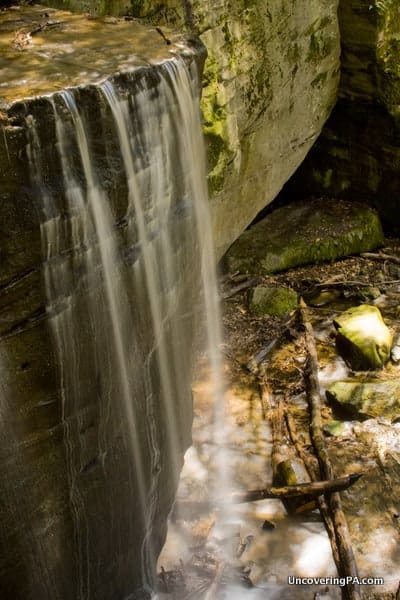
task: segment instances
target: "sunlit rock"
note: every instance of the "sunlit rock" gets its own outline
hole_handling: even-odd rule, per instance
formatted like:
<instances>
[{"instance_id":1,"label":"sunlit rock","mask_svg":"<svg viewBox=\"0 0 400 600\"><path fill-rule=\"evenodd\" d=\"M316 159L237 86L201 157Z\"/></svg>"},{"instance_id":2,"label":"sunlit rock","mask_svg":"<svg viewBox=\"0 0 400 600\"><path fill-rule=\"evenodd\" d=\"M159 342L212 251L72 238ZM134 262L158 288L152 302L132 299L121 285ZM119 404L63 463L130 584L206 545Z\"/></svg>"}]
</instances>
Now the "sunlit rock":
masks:
<instances>
[{"instance_id":1,"label":"sunlit rock","mask_svg":"<svg viewBox=\"0 0 400 600\"><path fill-rule=\"evenodd\" d=\"M377 213L366 207L338 200L321 199L288 205L277 209L241 235L231 247L226 256L230 270L257 274L265 274L277 272L301 265L332 260L342 256L359 253L380 246L383 241L383 233Z\"/></svg>"},{"instance_id":2,"label":"sunlit rock","mask_svg":"<svg viewBox=\"0 0 400 600\"><path fill-rule=\"evenodd\" d=\"M381 313L377 307L363 304L357 307L352 308L343 313L334 320L334 324L337 330L336 344L339 352L352 369L357 370L369 370L380 369L385 365L389 358L392 344L392 334L384 322Z\"/></svg>"},{"instance_id":3,"label":"sunlit rock","mask_svg":"<svg viewBox=\"0 0 400 600\"><path fill-rule=\"evenodd\" d=\"M400 416L400 382L395 380L383 381L372 381L363 382L353 381L339 381L332 384L328 389L326 393L329 400L335 405L339 405L346 413L352 417L371 418L382 417L393 420Z\"/></svg>"}]
</instances>

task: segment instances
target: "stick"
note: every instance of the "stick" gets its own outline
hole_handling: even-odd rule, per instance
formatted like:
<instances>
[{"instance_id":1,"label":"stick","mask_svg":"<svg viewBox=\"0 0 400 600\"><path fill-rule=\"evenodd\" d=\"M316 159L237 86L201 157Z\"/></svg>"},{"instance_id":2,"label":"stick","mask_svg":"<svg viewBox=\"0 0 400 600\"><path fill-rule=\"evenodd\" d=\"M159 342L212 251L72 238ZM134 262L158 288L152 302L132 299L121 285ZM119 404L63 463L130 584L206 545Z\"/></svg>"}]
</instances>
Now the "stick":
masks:
<instances>
[{"instance_id":1,"label":"stick","mask_svg":"<svg viewBox=\"0 0 400 600\"><path fill-rule=\"evenodd\" d=\"M257 374L260 364L264 361L265 357L269 354L281 339L290 329L291 325L293 322L294 316L291 316L282 327L278 333L276 337L269 341L258 351L250 358L246 364L246 368L253 374Z\"/></svg>"},{"instance_id":2,"label":"stick","mask_svg":"<svg viewBox=\"0 0 400 600\"><path fill-rule=\"evenodd\" d=\"M214 501L208 500L200 501L196 501L184 499L177 499L174 508L174 513L178 515L181 510L188 511L199 511L203 512L211 509L213 505L219 506L257 501L267 499L278 499L282 500L288 498L310 496L319 496L325 493L334 491L347 489L353 485L363 475L359 473L355 474L350 474L340 478L324 481L317 481L278 487L271 487L258 490L252 490L245 492L235 492L226 497Z\"/></svg>"},{"instance_id":3,"label":"stick","mask_svg":"<svg viewBox=\"0 0 400 600\"><path fill-rule=\"evenodd\" d=\"M385 260L392 262L396 264L400 264L400 257L384 253L379 253L365 252L360 254L360 256L364 258L368 258L374 260L380 260L387 261Z\"/></svg>"},{"instance_id":4,"label":"stick","mask_svg":"<svg viewBox=\"0 0 400 600\"><path fill-rule=\"evenodd\" d=\"M311 423L310 427L311 437L319 463L322 476L326 479L333 479L334 475L332 465L326 448L322 426L321 407L321 400L318 377L318 357L311 324L306 313L306 305L301 297L299 303L299 313L305 329L305 340L308 356L305 372L308 400L311 413ZM343 573L347 576L358 578L358 572L346 519L342 507L339 492L334 492L327 495L327 502L331 511ZM360 587L354 582L349 584L345 588L349 600L361 600Z\"/></svg>"},{"instance_id":5,"label":"stick","mask_svg":"<svg viewBox=\"0 0 400 600\"><path fill-rule=\"evenodd\" d=\"M164 33L161 29L162 28L156 27L155 29L159 35L163 38L167 45L169 45L171 44L171 40L166 37Z\"/></svg>"},{"instance_id":6,"label":"stick","mask_svg":"<svg viewBox=\"0 0 400 600\"><path fill-rule=\"evenodd\" d=\"M229 502L242 503L266 499L279 499L303 496L319 496L327 492L343 490L348 489L363 475L358 473L356 474L350 474L343 477L331 480L302 483L294 485L267 488L260 490L251 490L244 493L233 493L230 497Z\"/></svg>"},{"instance_id":7,"label":"stick","mask_svg":"<svg viewBox=\"0 0 400 600\"><path fill-rule=\"evenodd\" d=\"M224 299L228 299L232 297L238 293L251 287L257 284L259 280L254 278L252 279L248 279L221 293L221 297Z\"/></svg>"}]
</instances>

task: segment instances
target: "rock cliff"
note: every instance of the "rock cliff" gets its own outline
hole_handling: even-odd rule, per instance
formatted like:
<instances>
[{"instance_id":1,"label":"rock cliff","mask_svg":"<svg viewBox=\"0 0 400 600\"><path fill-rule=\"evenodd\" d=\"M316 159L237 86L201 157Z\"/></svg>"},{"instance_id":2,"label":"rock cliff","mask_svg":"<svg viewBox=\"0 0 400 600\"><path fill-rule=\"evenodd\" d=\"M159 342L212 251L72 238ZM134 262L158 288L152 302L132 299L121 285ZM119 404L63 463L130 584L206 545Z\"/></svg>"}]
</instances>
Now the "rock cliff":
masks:
<instances>
[{"instance_id":1,"label":"rock cliff","mask_svg":"<svg viewBox=\"0 0 400 600\"><path fill-rule=\"evenodd\" d=\"M297 194L323 194L369 202L376 207L385 221L392 225L400 225L400 214L398 210L398 200L400 188L400 5L396 0L360 0L340 3L339 14L342 43L342 74L338 102L318 141L287 188L289 195L295 190Z\"/></svg>"},{"instance_id":2,"label":"rock cliff","mask_svg":"<svg viewBox=\"0 0 400 600\"><path fill-rule=\"evenodd\" d=\"M0 420L0 600L115 600L149 598L148 586L154 576L154 560L161 549L185 451L190 443L192 414L190 384L194 329L194 304L198 299L199 247L194 234L186 158L188 152L175 121L183 121L172 83L173 65L186 63L196 91L205 54L202 45L179 42L167 46L156 32L132 23L111 24L115 43L107 28L92 21L36 6L0 14L0 55L8 74L2 89L0 141L0 359L1 379ZM108 85L123 95L131 124L135 185L151 235L144 239L139 236L138 214L128 202L126 169L116 133L116 123L99 82L109 73ZM28 53L20 52L11 46L14 30L32 29L32 23L45 22L49 13L54 22L63 21L62 32L52 28L44 37L35 39ZM153 288L149 283L143 257L157 255L161 244L164 248ZM155 206L159 187L171 209L167 227L160 228L162 208ZM135 45L142 37L153 46L146 55L153 65L132 54L144 48ZM156 128L170 133L161 142L148 128L150 112ZM166 399L170 373L163 363L161 347L175 373ZM150 290L163 304L153 308ZM95 44L107 45L107 52L97 53ZM80 123L70 105L81 108ZM66 65L64 40L67 36L69 53ZM58 90L69 84L76 86L63 94ZM192 101L195 116L198 99L196 93ZM173 347L177 336L183 350ZM169 48L179 56L173 61ZM166 263L175 273L171 278Z\"/></svg>"},{"instance_id":3,"label":"rock cliff","mask_svg":"<svg viewBox=\"0 0 400 600\"><path fill-rule=\"evenodd\" d=\"M204 128L208 148L209 178L217 253L221 255L253 219L260 210L271 202L302 161L317 138L335 103L339 76L340 45L337 14L338 0L251 0L170 0L163 2L156 0L130 0L129 9L122 1L84 2L80 0L50 0L51 5L86 9L96 12L129 13L158 25L163 24L187 29L199 35L209 52L203 82L203 101Z\"/></svg>"}]
</instances>

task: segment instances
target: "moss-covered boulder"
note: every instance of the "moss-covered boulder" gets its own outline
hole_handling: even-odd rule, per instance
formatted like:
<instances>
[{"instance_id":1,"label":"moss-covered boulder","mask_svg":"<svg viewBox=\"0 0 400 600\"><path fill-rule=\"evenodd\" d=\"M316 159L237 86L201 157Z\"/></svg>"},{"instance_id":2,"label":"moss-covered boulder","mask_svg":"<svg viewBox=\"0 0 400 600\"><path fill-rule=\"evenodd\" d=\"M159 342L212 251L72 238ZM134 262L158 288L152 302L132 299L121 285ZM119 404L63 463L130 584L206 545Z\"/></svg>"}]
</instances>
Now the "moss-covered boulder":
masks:
<instances>
[{"instance_id":1,"label":"moss-covered boulder","mask_svg":"<svg viewBox=\"0 0 400 600\"><path fill-rule=\"evenodd\" d=\"M334 383L327 389L326 394L329 401L335 405L340 405L349 416L353 417L370 418L383 417L392 420L400 416L400 381L394 380L388 381L369 381L365 382L349 381L338 381Z\"/></svg>"},{"instance_id":2,"label":"moss-covered boulder","mask_svg":"<svg viewBox=\"0 0 400 600\"><path fill-rule=\"evenodd\" d=\"M383 233L379 218L375 212L367 207L338 200L319 199L292 204L277 209L241 235L231 247L226 256L230 270L258 274L273 273L301 265L336 259L343 256L359 253L378 247L383 241Z\"/></svg>"},{"instance_id":3,"label":"moss-covered boulder","mask_svg":"<svg viewBox=\"0 0 400 600\"><path fill-rule=\"evenodd\" d=\"M249 294L249 309L253 312L280 317L284 316L296 308L298 299L296 292L289 288L274 286L261 285L252 289Z\"/></svg>"},{"instance_id":4,"label":"moss-covered boulder","mask_svg":"<svg viewBox=\"0 0 400 600\"><path fill-rule=\"evenodd\" d=\"M357 307L352 308L342 314L334 320L334 324L337 330L336 342L338 351L352 369L357 370L370 370L379 369L383 367L389 359L392 342L392 334L384 322L381 313L377 307L364 304Z\"/></svg>"}]
</instances>

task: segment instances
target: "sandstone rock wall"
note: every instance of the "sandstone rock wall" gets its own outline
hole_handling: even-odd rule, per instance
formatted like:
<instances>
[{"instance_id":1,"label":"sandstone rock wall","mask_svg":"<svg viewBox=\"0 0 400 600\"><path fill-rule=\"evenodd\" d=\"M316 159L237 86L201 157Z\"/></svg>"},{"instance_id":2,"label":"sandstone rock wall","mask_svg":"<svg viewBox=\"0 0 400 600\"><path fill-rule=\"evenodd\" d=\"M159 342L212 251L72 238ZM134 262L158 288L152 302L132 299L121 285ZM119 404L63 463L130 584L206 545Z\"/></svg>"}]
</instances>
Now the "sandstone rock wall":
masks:
<instances>
[{"instance_id":1,"label":"sandstone rock wall","mask_svg":"<svg viewBox=\"0 0 400 600\"><path fill-rule=\"evenodd\" d=\"M339 43L336 1L296 0L214 1L195 0L191 2L168 2L166 12L159 8L160 2L147 2L147 10L140 12L154 18L177 19L177 15L191 28L198 32L209 53L204 76L203 102L204 128L208 148L209 178L217 249L220 256L263 207L272 201L287 180L300 164L315 141L335 102L339 73Z\"/></svg>"},{"instance_id":2,"label":"sandstone rock wall","mask_svg":"<svg viewBox=\"0 0 400 600\"><path fill-rule=\"evenodd\" d=\"M179 276L163 288L174 306L163 323L163 333L155 332L145 278L142 272L143 250L135 237L126 233L133 211L128 211L125 170L112 117L96 86L89 79L73 92L86 125L93 166L114 216L112 231L118 251L108 273L119 299L130 298L129 319L119 325L120 345L126 358L126 377L121 375L121 353L115 352L115 321L104 285L106 268L100 258L94 229L85 229L86 219L78 191L87 185L71 120L59 95L49 96L57 87L58 76L43 78L44 91L32 99L22 97L17 78L14 102L0 104L0 369L0 600L102 600L150 597L146 584L154 577L154 562L164 542L168 514L172 506L184 452L190 444L192 415L190 385L194 324L192 307L198 299L199 248L191 245L196 236L188 233L189 205L182 206L185 190L177 139L170 146L174 156L166 155L165 161L175 165L176 181L170 177L169 199L174 213L168 223L172 238L170 263L184 266L175 269ZM161 72L172 57L164 51L157 67L147 65L130 76L115 66L113 82L116 89L129 90L131 98L142 97L154 117L173 113L178 119L176 104L163 102L158 113ZM173 390L173 411L164 399L157 349L161 336L171 348L177 332L185 354ZM147 210L144 219L153 225L152 252L158 239L150 178L145 138L137 152L138 175L144 189L141 199ZM188 44L174 48L184 55L197 86L205 54L201 46ZM64 136L76 185L67 187L62 166L60 140ZM34 20L44 21L45 8L31 7L10 15L10 20L32 11ZM10 73L18 61L34 60L40 76L40 62L33 49L30 54L15 54ZM73 25L66 23L63 32L89 46L94 38L77 35ZM63 136L57 131L54 104L65 117ZM34 139L28 124L34 122L40 161L32 161ZM46 244L41 232L56 225L57 238ZM151 36L148 29L139 28L134 39ZM118 46L131 59L132 43ZM138 136L148 123L147 118L135 125ZM57 273L56 295L47 293L53 288L52 273ZM174 423L174 445L168 432L170 421ZM119 320L126 304L121 301L116 312ZM29 156L37 174L29 173ZM95 201L99 204L106 198L97 194Z\"/></svg>"},{"instance_id":3,"label":"sandstone rock wall","mask_svg":"<svg viewBox=\"0 0 400 600\"><path fill-rule=\"evenodd\" d=\"M343 0L340 4L339 14L342 43L342 74L338 102L320 138L287 188L288 194L324 194L369 202L374 205L388 224L400 225L400 214L398 210L398 200L400 188L400 5L396 0Z\"/></svg>"},{"instance_id":4,"label":"sandstone rock wall","mask_svg":"<svg viewBox=\"0 0 400 600\"><path fill-rule=\"evenodd\" d=\"M129 11L134 17L141 17L155 24L163 24L181 28L185 27L199 34L209 53L205 69L202 107L208 151L209 177L217 252L220 256L252 220L261 209L271 202L302 161L318 136L335 103L339 76L339 38L336 0L167 0L131 0ZM116 13L124 12L123 2L96 3L98 10L106 10ZM50 0L51 5L91 8L81 0Z\"/></svg>"}]
</instances>

